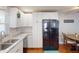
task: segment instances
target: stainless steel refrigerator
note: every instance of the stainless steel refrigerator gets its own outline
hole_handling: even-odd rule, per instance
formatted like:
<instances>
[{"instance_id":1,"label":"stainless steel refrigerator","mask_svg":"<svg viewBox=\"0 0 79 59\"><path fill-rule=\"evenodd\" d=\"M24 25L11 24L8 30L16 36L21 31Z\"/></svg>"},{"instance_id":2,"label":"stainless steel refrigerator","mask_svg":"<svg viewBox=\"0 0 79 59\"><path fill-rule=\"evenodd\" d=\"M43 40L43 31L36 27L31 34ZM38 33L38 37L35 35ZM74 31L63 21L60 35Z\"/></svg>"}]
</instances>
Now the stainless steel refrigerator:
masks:
<instances>
[{"instance_id":1,"label":"stainless steel refrigerator","mask_svg":"<svg viewBox=\"0 0 79 59\"><path fill-rule=\"evenodd\" d=\"M58 50L59 46L59 21L54 19L45 19L42 21L42 25L43 31L42 30L43 34L43 49L46 50Z\"/></svg>"}]
</instances>

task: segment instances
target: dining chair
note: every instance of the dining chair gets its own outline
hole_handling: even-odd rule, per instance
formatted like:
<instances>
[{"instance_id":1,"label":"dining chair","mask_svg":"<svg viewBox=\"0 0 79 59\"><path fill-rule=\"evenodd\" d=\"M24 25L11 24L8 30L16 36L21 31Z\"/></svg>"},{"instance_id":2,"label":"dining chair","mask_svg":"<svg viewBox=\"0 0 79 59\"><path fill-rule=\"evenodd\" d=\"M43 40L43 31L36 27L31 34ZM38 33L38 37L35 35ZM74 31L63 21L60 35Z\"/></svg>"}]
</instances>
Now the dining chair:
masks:
<instances>
[{"instance_id":1,"label":"dining chair","mask_svg":"<svg viewBox=\"0 0 79 59\"><path fill-rule=\"evenodd\" d=\"M79 51L79 42L77 40L76 45L76 50ZM75 34L78 36L75 37L79 37L79 34Z\"/></svg>"},{"instance_id":2,"label":"dining chair","mask_svg":"<svg viewBox=\"0 0 79 59\"><path fill-rule=\"evenodd\" d=\"M76 49L76 51L79 51L79 44L77 44Z\"/></svg>"},{"instance_id":3,"label":"dining chair","mask_svg":"<svg viewBox=\"0 0 79 59\"><path fill-rule=\"evenodd\" d=\"M67 34L63 33L61 34L63 34L64 44L66 46L70 46L71 48L70 49L74 50L74 49L76 46L76 42L72 40L67 37Z\"/></svg>"},{"instance_id":4,"label":"dining chair","mask_svg":"<svg viewBox=\"0 0 79 59\"><path fill-rule=\"evenodd\" d=\"M79 51L79 41L74 41L77 43L75 45L76 51ZM77 33L73 34L75 35L75 37L79 38L79 34Z\"/></svg>"}]
</instances>

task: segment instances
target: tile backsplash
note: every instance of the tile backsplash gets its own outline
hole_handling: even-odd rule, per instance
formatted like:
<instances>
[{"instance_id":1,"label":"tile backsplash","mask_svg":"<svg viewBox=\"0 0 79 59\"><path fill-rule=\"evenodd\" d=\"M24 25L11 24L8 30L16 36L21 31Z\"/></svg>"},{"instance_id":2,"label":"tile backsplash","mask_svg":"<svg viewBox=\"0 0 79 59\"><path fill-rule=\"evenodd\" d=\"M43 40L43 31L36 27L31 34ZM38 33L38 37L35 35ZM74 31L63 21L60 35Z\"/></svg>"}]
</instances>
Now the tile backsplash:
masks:
<instances>
[{"instance_id":1,"label":"tile backsplash","mask_svg":"<svg viewBox=\"0 0 79 59\"><path fill-rule=\"evenodd\" d=\"M24 27L20 27L14 28L10 28L9 34L13 36L16 35L18 35L22 33L32 33L32 27L26 27L28 26Z\"/></svg>"}]
</instances>

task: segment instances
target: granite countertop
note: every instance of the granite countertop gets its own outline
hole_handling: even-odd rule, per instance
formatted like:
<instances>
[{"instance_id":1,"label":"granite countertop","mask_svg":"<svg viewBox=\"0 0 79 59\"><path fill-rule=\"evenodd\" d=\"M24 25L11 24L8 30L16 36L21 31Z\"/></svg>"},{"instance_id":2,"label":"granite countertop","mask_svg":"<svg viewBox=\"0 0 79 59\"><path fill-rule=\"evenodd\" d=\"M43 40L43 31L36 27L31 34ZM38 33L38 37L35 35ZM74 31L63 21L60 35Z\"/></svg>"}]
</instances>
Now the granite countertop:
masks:
<instances>
[{"instance_id":1,"label":"granite countertop","mask_svg":"<svg viewBox=\"0 0 79 59\"><path fill-rule=\"evenodd\" d=\"M17 44L22 40L29 34L26 33L22 33L24 34L20 34L14 37L11 38L14 39L19 39L17 41L10 46L4 50L1 50L0 53L5 53L9 52L12 48L16 46L16 44Z\"/></svg>"}]
</instances>

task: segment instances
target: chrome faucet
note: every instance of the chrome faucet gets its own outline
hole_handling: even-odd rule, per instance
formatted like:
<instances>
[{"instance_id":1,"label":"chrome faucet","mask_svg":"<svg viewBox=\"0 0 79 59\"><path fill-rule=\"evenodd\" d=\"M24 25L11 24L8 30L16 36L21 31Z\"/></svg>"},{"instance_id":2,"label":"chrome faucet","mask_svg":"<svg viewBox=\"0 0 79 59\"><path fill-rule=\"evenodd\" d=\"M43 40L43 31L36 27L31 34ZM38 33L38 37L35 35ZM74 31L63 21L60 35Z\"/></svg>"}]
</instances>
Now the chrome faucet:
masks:
<instances>
[{"instance_id":1,"label":"chrome faucet","mask_svg":"<svg viewBox=\"0 0 79 59\"><path fill-rule=\"evenodd\" d=\"M6 33L3 31L1 32L0 33L0 42L2 42L2 38L3 40L6 36Z\"/></svg>"}]
</instances>

